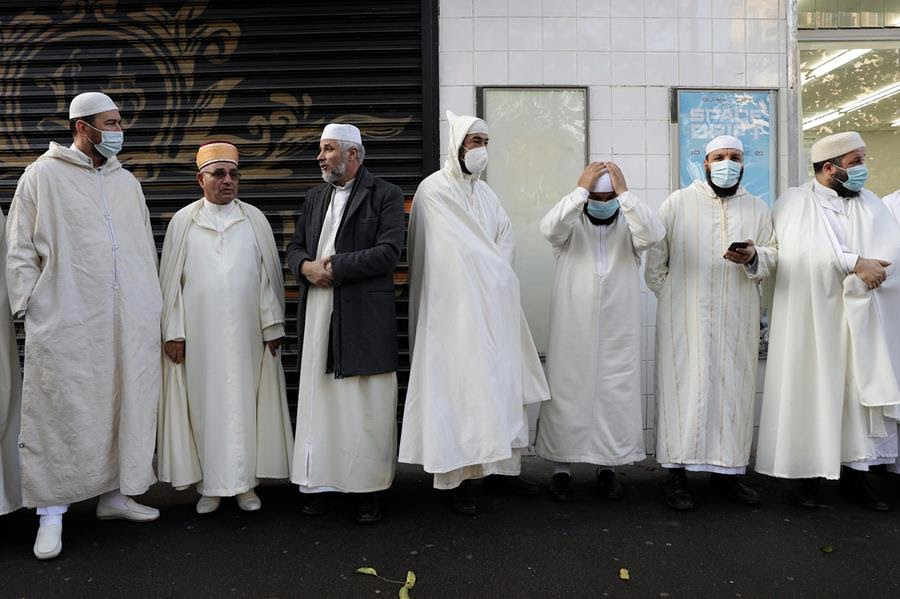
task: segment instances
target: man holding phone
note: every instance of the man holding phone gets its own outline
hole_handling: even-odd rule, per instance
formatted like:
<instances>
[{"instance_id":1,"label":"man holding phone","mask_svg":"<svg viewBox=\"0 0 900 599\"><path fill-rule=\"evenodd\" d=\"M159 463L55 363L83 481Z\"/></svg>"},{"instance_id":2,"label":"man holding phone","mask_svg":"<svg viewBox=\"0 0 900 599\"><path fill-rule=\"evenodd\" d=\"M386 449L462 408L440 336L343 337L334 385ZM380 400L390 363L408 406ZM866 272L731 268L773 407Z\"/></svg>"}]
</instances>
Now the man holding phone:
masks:
<instances>
[{"instance_id":1,"label":"man holding phone","mask_svg":"<svg viewBox=\"0 0 900 599\"><path fill-rule=\"evenodd\" d=\"M778 256L769 207L739 185L745 168L742 142L733 136L719 136L706 145L705 178L671 194L657 212L666 229L666 238L648 251L645 273L646 284L658 297L656 333L657 460L669 471L665 485L665 503L676 510L694 509L695 503L687 483L686 470L712 473L711 484L734 501L752 506L759 503L758 494L741 479L749 462L753 428L760 313L758 283L773 270Z\"/></svg>"}]
</instances>

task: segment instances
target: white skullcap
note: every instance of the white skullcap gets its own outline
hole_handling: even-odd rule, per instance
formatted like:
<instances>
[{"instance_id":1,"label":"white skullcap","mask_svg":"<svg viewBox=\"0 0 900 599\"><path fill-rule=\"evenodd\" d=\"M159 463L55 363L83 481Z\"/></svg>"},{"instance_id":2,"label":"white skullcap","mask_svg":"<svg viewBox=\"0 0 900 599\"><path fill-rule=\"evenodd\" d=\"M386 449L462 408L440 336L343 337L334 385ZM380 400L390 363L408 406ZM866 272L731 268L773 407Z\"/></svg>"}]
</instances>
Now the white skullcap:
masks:
<instances>
[{"instance_id":1,"label":"white skullcap","mask_svg":"<svg viewBox=\"0 0 900 599\"><path fill-rule=\"evenodd\" d=\"M355 143L362 145L360 130L355 126L350 124L330 123L323 129L320 139L330 139Z\"/></svg>"},{"instance_id":2,"label":"white skullcap","mask_svg":"<svg viewBox=\"0 0 900 599\"><path fill-rule=\"evenodd\" d=\"M94 115L111 110L118 110L118 108L111 98L105 94L100 92L86 92L76 96L70 103L69 112L69 119L71 119Z\"/></svg>"},{"instance_id":3,"label":"white skullcap","mask_svg":"<svg viewBox=\"0 0 900 599\"><path fill-rule=\"evenodd\" d=\"M850 132L842 132L824 137L813 144L811 148L811 159L813 163L817 163L841 156L857 149L865 148L865 143L858 132L852 131Z\"/></svg>"},{"instance_id":4,"label":"white skullcap","mask_svg":"<svg viewBox=\"0 0 900 599\"><path fill-rule=\"evenodd\" d=\"M482 119L476 118L469 128L468 127L467 135L472 134L481 134L488 135L489 132L487 123Z\"/></svg>"},{"instance_id":5,"label":"white skullcap","mask_svg":"<svg viewBox=\"0 0 900 599\"><path fill-rule=\"evenodd\" d=\"M723 135L715 138L708 143L705 150L707 156L714 151L722 149L736 149L743 152L743 144L738 138L728 135Z\"/></svg>"},{"instance_id":6,"label":"white skullcap","mask_svg":"<svg viewBox=\"0 0 900 599\"><path fill-rule=\"evenodd\" d=\"M611 181L610 175L607 173L605 173L599 177L594 185L591 190L591 193L610 193L614 191Z\"/></svg>"}]
</instances>

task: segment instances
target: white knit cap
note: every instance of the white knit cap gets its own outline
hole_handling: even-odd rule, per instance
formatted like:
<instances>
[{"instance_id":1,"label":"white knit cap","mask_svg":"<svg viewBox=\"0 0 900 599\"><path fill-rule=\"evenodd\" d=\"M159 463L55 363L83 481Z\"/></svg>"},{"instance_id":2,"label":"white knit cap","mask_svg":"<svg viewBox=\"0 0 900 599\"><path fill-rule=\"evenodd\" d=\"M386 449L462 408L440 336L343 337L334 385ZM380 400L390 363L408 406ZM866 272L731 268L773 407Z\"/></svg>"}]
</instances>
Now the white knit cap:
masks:
<instances>
[{"instance_id":1,"label":"white knit cap","mask_svg":"<svg viewBox=\"0 0 900 599\"><path fill-rule=\"evenodd\" d=\"M842 132L824 137L813 144L810 151L812 163L817 163L841 156L849 152L866 147L865 143L859 133L854 131Z\"/></svg>"},{"instance_id":2,"label":"white knit cap","mask_svg":"<svg viewBox=\"0 0 900 599\"><path fill-rule=\"evenodd\" d=\"M320 139L329 139L350 142L362 145L360 130L355 126L351 124L329 123L323 130Z\"/></svg>"},{"instance_id":3,"label":"white knit cap","mask_svg":"<svg viewBox=\"0 0 900 599\"><path fill-rule=\"evenodd\" d=\"M607 173L605 173L599 177L594 185L591 190L591 193L610 193L614 191L611 181L610 175Z\"/></svg>"},{"instance_id":4,"label":"white knit cap","mask_svg":"<svg viewBox=\"0 0 900 599\"><path fill-rule=\"evenodd\" d=\"M722 149L736 149L743 152L743 144L738 138L728 135L723 135L715 138L708 143L705 150L707 156L714 151Z\"/></svg>"},{"instance_id":5,"label":"white knit cap","mask_svg":"<svg viewBox=\"0 0 900 599\"><path fill-rule=\"evenodd\" d=\"M100 92L85 92L77 96L71 101L69 109L69 119L71 119L94 115L111 110L118 110L118 108L111 98L105 94Z\"/></svg>"}]
</instances>

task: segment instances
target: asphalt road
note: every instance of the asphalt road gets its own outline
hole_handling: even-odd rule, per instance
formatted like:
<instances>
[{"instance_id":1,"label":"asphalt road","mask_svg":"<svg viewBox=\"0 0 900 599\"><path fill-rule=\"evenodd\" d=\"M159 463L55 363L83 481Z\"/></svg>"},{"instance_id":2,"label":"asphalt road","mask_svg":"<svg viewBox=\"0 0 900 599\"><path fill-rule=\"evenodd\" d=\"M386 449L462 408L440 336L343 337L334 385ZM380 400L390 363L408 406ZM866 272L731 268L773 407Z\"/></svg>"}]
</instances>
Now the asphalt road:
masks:
<instances>
[{"instance_id":1,"label":"asphalt road","mask_svg":"<svg viewBox=\"0 0 900 599\"><path fill-rule=\"evenodd\" d=\"M705 474L689 477L702 505L692 513L676 513L661 503L661 472L649 465L620 469L628 493L620 503L598 498L591 467L576 467L574 501L563 505L545 497L526 498L488 493L478 486L481 514L470 519L450 512L448 498L431 489L430 478L415 468L403 466L384 501L385 520L374 526L357 526L351 502L320 518L303 517L297 488L281 482L261 485L262 511L244 514L228 499L215 514L199 516L193 511L197 494L157 484L142 500L163 510L159 521L147 524L95 520L93 500L73 506L65 518L63 555L54 561L38 562L31 554L37 520L33 512L23 510L0 518L0 598L89 597L313 597L318 598L397 597L400 585L353 573L360 567L375 567L381 575L398 581L414 570L417 580L411 598L652 597L900 597L900 511L872 513L840 501L836 483L824 486L824 497L832 502L832 508L810 511L794 507L789 500L790 487L780 481L754 476L765 501L757 508L736 505L709 492ZM900 476L874 475L873 484L900 506ZM545 484L551 471L547 464L533 457L525 460L525 476ZM630 580L620 580L620 568L628 569Z\"/></svg>"}]
</instances>

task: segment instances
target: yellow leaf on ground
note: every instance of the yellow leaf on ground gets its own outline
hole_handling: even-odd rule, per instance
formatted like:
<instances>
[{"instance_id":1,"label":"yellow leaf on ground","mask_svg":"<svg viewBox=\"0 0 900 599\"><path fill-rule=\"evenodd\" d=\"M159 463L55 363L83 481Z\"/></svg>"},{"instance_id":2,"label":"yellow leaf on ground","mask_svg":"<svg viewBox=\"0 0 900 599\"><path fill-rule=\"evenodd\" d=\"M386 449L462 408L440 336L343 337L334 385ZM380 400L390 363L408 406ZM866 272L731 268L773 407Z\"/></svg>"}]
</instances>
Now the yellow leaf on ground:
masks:
<instances>
[{"instance_id":1,"label":"yellow leaf on ground","mask_svg":"<svg viewBox=\"0 0 900 599\"><path fill-rule=\"evenodd\" d=\"M404 585L400 590L398 595L399 599L409 599L408 585Z\"/></svg>"},{"instance_id":2,"label":"yellow leaf on ground","mask_svg":"<svg viewBox=\"0 0 900 599\"><path fill-rule=\"evenodd\" d=\"M356 570L356 573L371 575L378 576L378 575L375 569L370 567L361 567Z\"/></svg>"},{"instance_id":3,"label":"yellow leaf on ground","mask_svg":"<svg viewBox=\"0 0 900 599\"><path fill-rule=\"evenodd\" d=\"M406 584L410 589L414 587L416 581L416 577L413 571L408 571L406 580Z\"/></svg>"},{"instance_id":4,"label":"yellow leaf on ground","mask_svg":"<svg viewBox=\"0 0 900 599\"><path fill-rule=\"evenodd\" d=\"M626 580L624 581L630 580L630 576L629 571L625 568L621 568L619 572L619 578L622 580Z\"/></svg>"},{"instance_id":5,"label":"yellow leaf on ground","mask_svg":"<svg viewBox=\"0 0 900 599\"><path fill-rule=\"evenodd\" d=\"M832 544L828 544L819 548L824 553L829 554L833 552L834 550Z\"/></svg>"}]
</instances>

